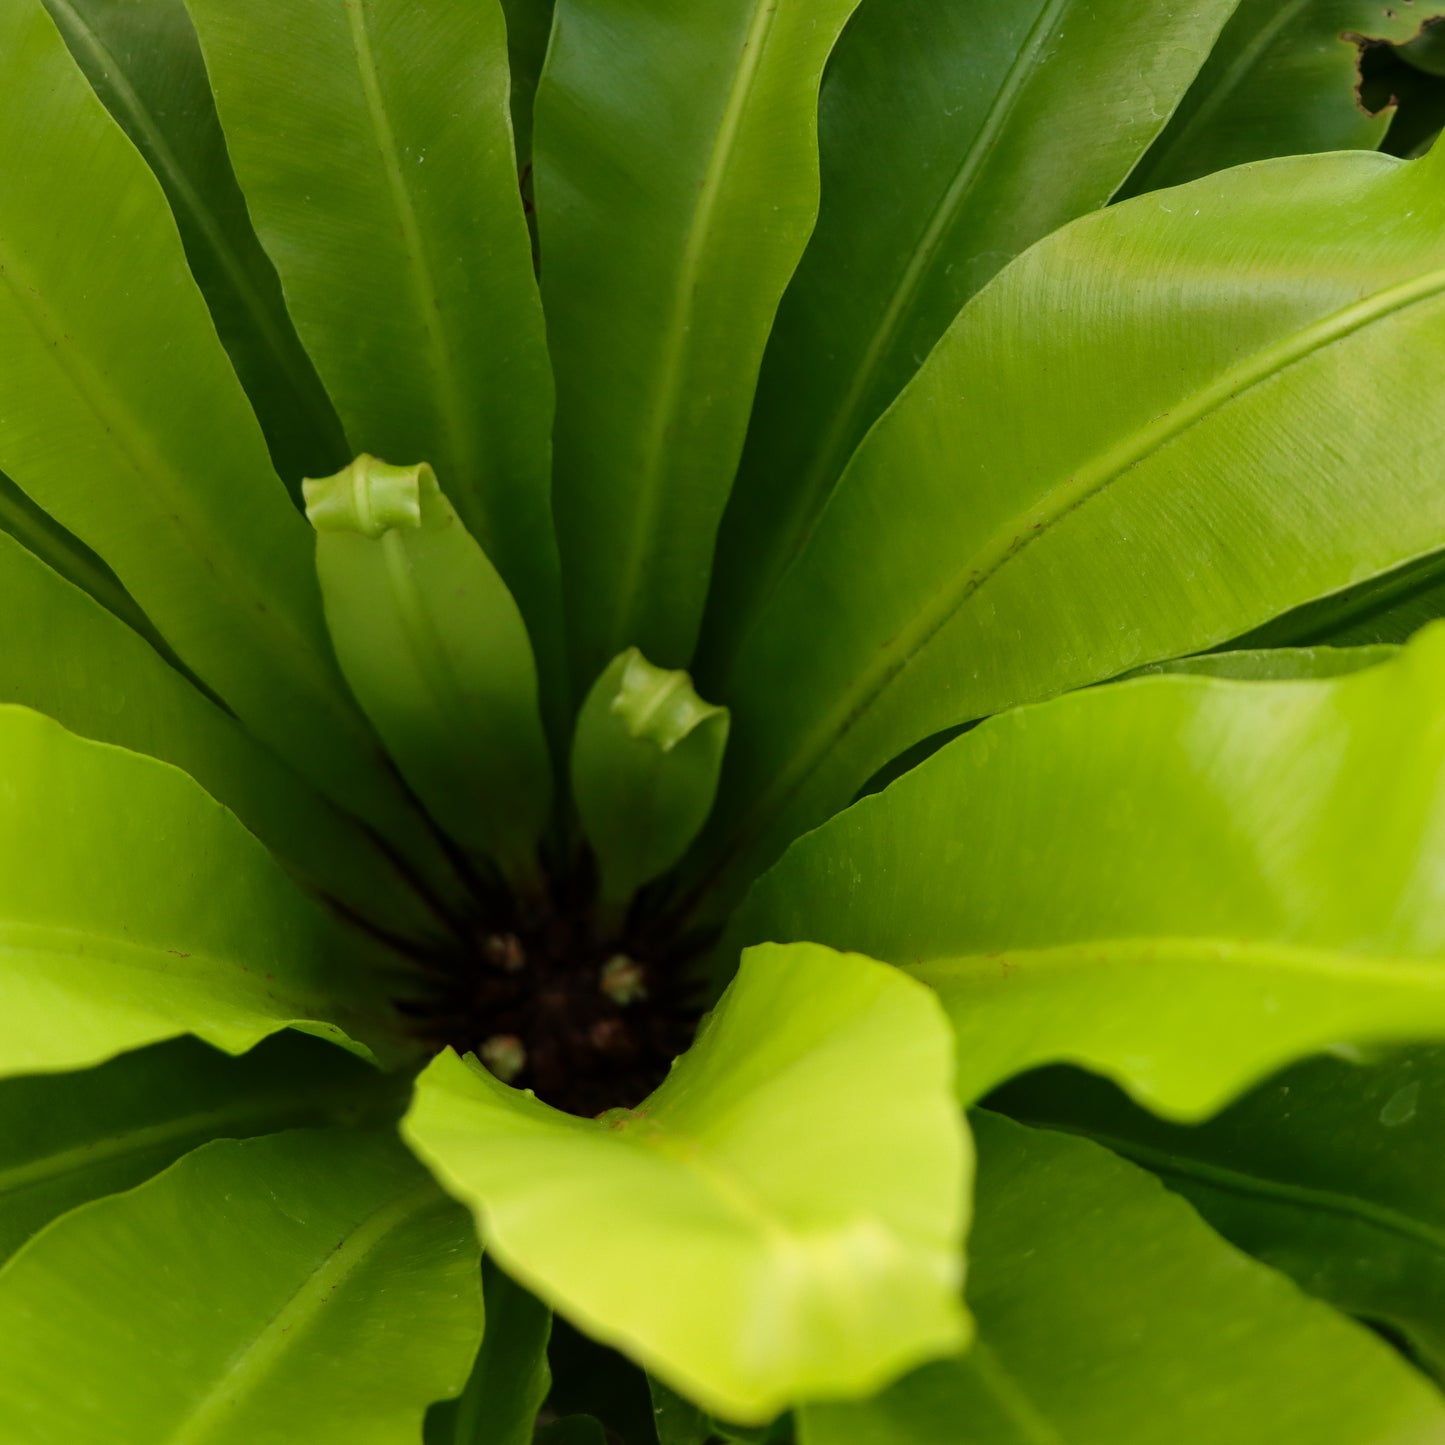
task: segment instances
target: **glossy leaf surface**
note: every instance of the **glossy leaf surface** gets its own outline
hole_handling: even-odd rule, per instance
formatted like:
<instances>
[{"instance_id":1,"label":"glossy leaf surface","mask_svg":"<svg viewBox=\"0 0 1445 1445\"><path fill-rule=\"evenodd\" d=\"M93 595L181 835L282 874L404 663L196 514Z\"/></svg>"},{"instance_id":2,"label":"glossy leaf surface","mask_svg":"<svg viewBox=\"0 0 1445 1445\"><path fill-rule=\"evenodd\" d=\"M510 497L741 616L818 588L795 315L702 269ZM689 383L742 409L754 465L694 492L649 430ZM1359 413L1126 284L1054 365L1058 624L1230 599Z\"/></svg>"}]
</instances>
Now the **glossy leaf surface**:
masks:
<instances>
[{"instance_id":1,"label":"glossy leaf surface","mask_svg":"<svg viewBox=\"0 0 1445 1445\"><path fill-rule=\"evenodd\" d=\"M32 1241L0 1273L0 1324L8 1355L0 1383L0 1428L14 1445L63 1445L101 1439L118 1445L406 1445L417 1440L427 1404L461 1389L482 1323L477 1250L470 1223L389 1135L334 1130L296 1132L206 1146L131 1193L99 1200L65 1217Z\"/></svg>"},{"instance_id":2,"label":"glossy leaf surface","mask_svg":"<svg viewBox=\"0 0 1445 1445\"><path fill-rule=\"evenodd\" d=\"M699 832L714 802L729 726L728 710L702 701L685 671L657 669L634 647L614 658L590 690L578 715L571 757L572 786L582 828L598 859L601 896L610 903L624 905L636 889L674 864Z\"/></svg>"},{"instance_id":3,"label":"glossy leaf surface","mask_svg":"<svg viewBox=\"0 0 1445 1445\"><path fill-rule=\"evenodd\" d=\"M1375 148L1385 135L1391 116L1389 109L1371 115L1359 101L1361 46L1366 39L1400 45L1418 34L1423 24L1445 12L1439 1L1392 5L1373 0L1243 0L1174 117L1128 182L1128 195L1170 186L1249 161L1311 152Z\"/></svg>"},{"instance_id":4,"label":"glossy leaf surface","mask_svg":"<svg viewBox=\"0 0 1445 1445\"><path fill-rule=\"evenodd\" d=\"M8 538L0 537L0 612L7 626L0 654L0 702L34 707L80 735L155 757L183 769L232 811L300 878L366 916L415 934L435 930L435 920L400 882L383 855L358 826L325 801L215 703L202 694L133 631Z\"/></svg>"},{"instance_id":5,"label":"glossy leaf surface","mask_svg":"<svg viewBox=\"0 0 1445 1445\"><path fill-rule=\"evenodd\" d=\"M435 820L480 860L496 860L511 877L533 878L537 848L551 802L551 765L539 707L537 670L524 619L496 568L468 531L428 465L391 466L364 454L338 475L305 482L306 512L316 530L316 562L329 629L343 673L401 771Z\"/></svg>"},{"instance_id":6,"label":"glossy leaf surface","mask_svg":"<svg viewBox=\"0 0 1445 1445\"><path fill-rule=\"evenodd\" d=\"M147 758L76 737L37 713L9 706L0 710L0 1075L83 1067L128 1049L190 1032L234 1054L293 1022L341 1042L343 1027L371 1040L375 1029L376 962L359 936L342 936L328 915L302 895L254 837L182 772Z\"/></svg>"},{"instance_id":7,"label":"glossy leaf surface","mask_svg":"<svg viewBox=\"0 0 1445 1445\"><path fill-rule=\"evenodd\" d=\"M40 3L18 3L0 11L0 144L9 158L0 212L0 466L44 509L103 557L183 660L267 743L300 766L328 793L402 836L415 827L330 657L309 556L308 530L275 475L260 431L190 273L163 192L139 155L90 90ZM89 218L112 217L113 225L98 231Z\"/></svg>"},{"instance_id":8,"label":"glossy leaf surface","mask_svg":"<svg viewBox=\"0 0 1445 1445\"><path fill-rule=\"evenodd\" d=\"M1346 675L1388 662L1398 655L1398 647L1384 644L1345 647L1328 646L1229 650L1155 663L1138 670L1135 676L1182 674L1245 681L1317 680Z\"/></svg>"},{"instance_id":9,"label":"glossy leaf surface","mask_svg":"<svg viewBox=\"0 0 1445 1445\"><path fill-rule=\"evenodd\" d=\"M397 1109L402 1095L398 1080L320 1041L287 1032L267 1040L242 1057L231 1059L195 1039L178 1039L130 1053L87 1071L0 1080L0 1261L8 1258L46 1223L85 1202L138 1185L191 1150L220 1137L242 1138L296 1127L358 1122Z\"/></svg>"},{"instance_id":10,"label":"glossy leaf surface","mask_svg":"<svg viewBox=\"0 0 1445 1445\"><path fill-rule=\"evenodd\" d=\"M717 527L742 447L757 371L780 296L815 220L818 197L816 115L819 78L827 55L857 0L737 0L662 10L648 0L559 0L549 59L538 91L535 149L544 300L558 391L555 497L577 683L586 687L614 655L634 644L661 667L686 666L699 625Z\"/></svg>"},{"instance_id":11,"label":"glossy leaf surface","mask_svg":"<svg viewBox=\"0 0 1445 1445\"><path fill-rule=\"evenodd\" d=\"M44 0L47 7L91 86L147 161L163 187L181 233L190 267L206 298L219 333L259 418L277 471L293 488L302 476L322 474L342 465L348 456L340 424L288 317L276 274L254 234L225 147L201 53L183 0Z\"/></svg>"},{"instance_id":12,"label":"glossy leaf surface","mask_svg":"<svg viewBox=\"0 0 1445 1445\"><path fill-rule=\"evenodd\" d=\"M1105 1082L1062 1069L1042 1071L1009 1085L991 1104L1027 1121L1089 1135L1155 1173L1196 1207L1210 1224L1241 1248L1290 1275L1307 1291L1354 1315L1389 1328L1438 1379L1445 1380L1445 1164L1440 1142L1445 1115L1445 1049L1410 1049L1370 1063L1325 1059L1310 1061L1272 1079L1210 1121L1181 1129L1137 1109Z\"/></svg>"},{"instance_id":13,"label":"glossy leaf surface","mask_svg":"<svg viewBox=\"0 0 1445 1445\"><path fill-rule=\"evenodd\" d=\"M1435 882L1445 864L1445 629L1435 629L1388 664L1333 680L1249 684L1183 676L1151 678L1080 693L990 721L798 843L754 889L731 935L732 943L805 938L900 963L939 990L960 1034L960 1091L970 1101L1017 1071L1065 1059L1109 1075L1151 1108L1178 1118L1201 1118L1280 1065L1335 1044L1445 1036L1445 936L1440 931Z\"/></svg>"},{"instance_id":14,"label":"glossy leaf surface","mask_svg":"<svg viewBox=\"0 0 1445 1445\"><path fill-rule=\"evenodd\" d=\"M865 960L800 947L755 950L695 1043L660 1089L635 1110L614 1110L593 1121L562 1114L501 1083L474 1061L442 1054L422 1077L403 1133L448 1189L473 1207L488 1248L505 1268L595 1336L617 1346L698 1402L729 1418L765 1421L795 1397L865 1394L907 1365L962 1344L966 1325L957 1300L968 1157L962 1123L951 1102L952 1055L936 1001L900 973Z\"/></svg>"},{"instance_id":15,"label":"glossy leaf surface","mask_svg":"<svg viewBox=\"0 0 1445 1445\"><path fill-rule=\"evenodd\" d=\"M1437 549L1445 535L1445 495L1432 479L1445 425L1427 382L1445 334L1445 154L1410 164L1364 154L1300 158L1247 167L1089 216L1033 247L970 303L909 388L860 448L805 551L783 581L725 686L735 728L705 863L724 899L799 832L843 805L875 770L921 736L1166 657L1207 650L1296 605Z\"/></svg>"},{"instance_id":16,"label":"glossy leaf surface","mask_svg":"<svg viewBox=\"0 0 1445 1445\"><path fill-rule=\"evenodd\" d=\"M1284 1441L1334 1445L1425 1445L1445 1432L1445 1402L1381 1341L1300 1293L1288 1281L1231 1249L1153 1179L1095 1145L975 1113L980 1168L969 1294L980 1334L964 1359L927 1366L866 1404L810 1407L802 1412L802 1445L1214 1445L1278 1445Z\"/></svg>"},{"instance_id":17,"label":"glossy leaf surface","mask_svg":"<svg viewBox=\"0 0 1445 1445\"><path fill-rule=\"evenodd\" d=\"M1194 77L1236 0L1212 0L1171 8L1143 0L865 0L844 32L824 78L819 115L822 197L818 226L784 299L765 357L747 446L723 531L711 622L725 639L744 628L805 539L856 445L917 369L966 301L1011 258L1061 225L1106 203L1132 169Z\"/></svg>"},{"instance_id":18,"label":"glossy leaf surface","mask_svg":"<svg viewBox=\"0 0 1445 1445\"><path fill-rule=\"evenodd\" d=\"M353 455L367 451L399 466L426 460L517 599L543 652L559 641L558 584L547 488L552 393L528 234L522 210L508 109L509 87L505 25L498 0L257 0L240 7L223 0L187 0L203 46L228 146L260 239L279 271L290 312L340 414Z\"/></svg>"},{"instance_id":19,"label":"glossy leaf surface","mask_svg":"<svg viewBox=\"0 0 1445 1445\"><path fill-rule=\"evenodd\" d=\"M488 1258L482 1265L485 1318L483 1341L466 1386L458 1398L435 1406L428 1412L424 1445L531 1445L537 1415L548 1394L550 1378L546 1352L552 1319L548 1308L501 1272Z\"/></svg>"}]
</instances>

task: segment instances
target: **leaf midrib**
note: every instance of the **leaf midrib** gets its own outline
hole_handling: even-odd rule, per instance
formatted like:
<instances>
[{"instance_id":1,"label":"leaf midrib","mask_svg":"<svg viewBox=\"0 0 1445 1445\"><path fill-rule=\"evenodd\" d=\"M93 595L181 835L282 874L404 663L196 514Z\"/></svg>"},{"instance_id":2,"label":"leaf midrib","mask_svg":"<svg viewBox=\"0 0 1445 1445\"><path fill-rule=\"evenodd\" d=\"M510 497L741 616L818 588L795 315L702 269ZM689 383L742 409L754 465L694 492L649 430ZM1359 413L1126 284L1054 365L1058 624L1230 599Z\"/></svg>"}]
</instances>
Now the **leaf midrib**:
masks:
<instances>
[{"instance_id":1,"label":"leaf midrib","mask_svg":"<svg viewBox=\"0 0 1445 1445\"><path fill-rule=\"evenodd\" d=\"M1028 1445L1068 1445L1064 1438L1033 1405L1026 1391L980 1334L976 1336L963 1361L965 1367L971 1368L982 1385L993 1397L1002 1412L1018 1429Z\"/></svg>"},{"instance_id":2,"label":"leaf midrib","mask_svg":"<svg viewBox=\"0 0 1445 1445\"><path fill-rule=\"evenodd\" d=\"M1445 292L1445 267L1384 289L1325 317L1260 350L1084 464L962 562L945 585L883 644L869 652L870 662L819 723L809 731L744 816L706 881L720 874L733 855L752 841L898 678L975 595L1012 559L1050 532L1055 525L1160 450L1249 391L1360 330Z\"/></svg>"},{"instance_id":3,"label":"leaf midrib","mask_svg":"<svg viewBox=\"0 0 1445 1445\"><path fill-rule=\"evenodd\" d=\"M312 385L293 348L288 345L271 312L256 289L249 272L223 228L191 182L164 133L131 84L116 56L69 0L47 0L51 5L64 12L77 36L105 72L108 81L135 126L150 146L157 168L167 176L177 201L206 241L279 371L287 378L294 396L308 398ZM326 417L313 413L312 421L319 435L326 435L334 424Z\"/></svg>"},{"instance_id":4,"label":"leaf midrib","mask_svg":"<svg viewBox=\"0 0 1445 1445\"><path fill-rule=\"evenodd\" d=\"M285 1120L305 1114L309 1108L333 1098L339 1103L353 1095L354 1089L330 1085L278 1098L274 1095L241 1100L214 1109L194 1111L158 1123L128 1128L7 1166L0 1166L0 1197L21 1193L51 1183L68 1175L81 1174L121 1159L140 1156L190 1138L211 1140L230 1127ZM276 1122L276 1129L285 1127L284 1122Z\"/></svg>"},{"instance_id":5,"label":"leaf midrib","mask_svg":"<svg viewBox=\"0 0 1445 1445\"><path fill-rule=\"evenodd\" d=\"M1076 1125L1040 1120L1044 1127L1092 1140L1153 1171L1195 1181L1240 1196L1261 1198L1306 1210L1314 1210L1363 1224L1419 1244L1445 1259L1445 1226L1434 1226L1391 1207L1320 1186L1298 1185L1243 1169L1179 1155L1170 1150Z\"/></svg>"},{"instance_id":6,"label":"leaf midrib","mask_svg":"<svg viewBox=\"0 0 1445 1445\"><path fill-rule=\"evenodd\" d=\"M236 1409L278 1363L285 1349L316 1323L325 1306L389 1236L412 1217L430 1210L451 1207L449 1201L438 1197L435 1187L429 1184L383 1206L362 1220L301 1284L248 1344L232 1357L220 1378L166 1437L163 1445L194 1445L213 1436L218 1428L234 1425Z\"/></svg>"},{"instance_id":7,"label":"leaf midrib","mask_svg":"<svg viewBox=\"0 0 1445 1445\"><path fill-rule=\"evenodd\" d=\"M1060 16L1075 0L1046 0L1000 85L985 116L930 217L870 335L830 425L798 490L802 501L811 502L839 470L838 456L854 429L854 418L871 385L946 237L962 213L986 161L990 158L1031 77L1037 69ZM794 552L806 541L806 534L793 539Z\"/></svg>"},{"instance_id":8,"label":"leaf midrib","mask_svg":"<svg viewBox=\"0 0 1445 1445\"><path fill-rule=\"evenodd\" d=\"M436 393L442 422L453 444L452 460L459 474L448 479L448 485L462 492L474 488L482 470L482 449L476 426L469 424L454 353L441 313L437 287L416 208L402 168L399 149L386 107L366 19L366 0L343 0L361 90L409 262L407 273L420 314L438 385ZM388 458L400 464L423 460L440 464L445 472L445 458ZM478 419L482 413L478 406L470 413Z\"/></svg>"},{"instance_id":9,"label":"leaf midrib","mask_svg":"<svg viewBox=\"0 0 1445 1445\"><path fill-rule=\"evenodd\" d=\"M626 540L616 597L614 640L625 644L635 627L639 594L658 525L664 488L660 474L687 372L683 360L688 347L703 261L726 177L743 125L744 114L761 70L768 39L782 0L755 0L740 59L698 193L673 290L671 308L655 371L661 382L653 390L638 473L638 506L634 525Z\"/></svg>"}]
</instances>

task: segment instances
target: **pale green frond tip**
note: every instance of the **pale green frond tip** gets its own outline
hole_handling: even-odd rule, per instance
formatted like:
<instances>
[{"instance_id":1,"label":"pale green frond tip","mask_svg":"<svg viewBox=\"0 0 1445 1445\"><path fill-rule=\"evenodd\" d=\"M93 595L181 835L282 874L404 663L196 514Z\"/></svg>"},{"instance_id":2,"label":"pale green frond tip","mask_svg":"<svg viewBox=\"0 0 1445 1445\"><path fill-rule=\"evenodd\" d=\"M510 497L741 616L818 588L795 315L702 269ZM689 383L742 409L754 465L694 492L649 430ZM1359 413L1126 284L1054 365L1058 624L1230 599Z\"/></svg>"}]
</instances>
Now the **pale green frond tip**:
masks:
<instances>
[{"instance_id":1,"label":"pale green frond tip","mask_svg":"<svg viewBox=\"0 0 1445 1445\"><path fill-rule=\"evenodd\" d=\"M316 531L356 532L375 541L396 528L417 529L421 524L421 494L424 473L427 484L436 484L428 463L397 467L364 453L343 470L325 479L305 479L302 484L307 516Z\"/></svg>"},{"instance_id":2,"label":"pale green frond tip","mask_svg":"<svg viewBox=\"0 0 1445 1445\"><path fill-rule=\"evenodd\" d=\"M633 647L622 653L622 672L617 691L610 704L611 711L623 720L631 737L655 743L664 752L670 752L682 739L710 720L725 733L729 722L728 709L704 701L698 696L686 671L660 668L649 662L637 647Z\"/></svg>"}]
</instances>

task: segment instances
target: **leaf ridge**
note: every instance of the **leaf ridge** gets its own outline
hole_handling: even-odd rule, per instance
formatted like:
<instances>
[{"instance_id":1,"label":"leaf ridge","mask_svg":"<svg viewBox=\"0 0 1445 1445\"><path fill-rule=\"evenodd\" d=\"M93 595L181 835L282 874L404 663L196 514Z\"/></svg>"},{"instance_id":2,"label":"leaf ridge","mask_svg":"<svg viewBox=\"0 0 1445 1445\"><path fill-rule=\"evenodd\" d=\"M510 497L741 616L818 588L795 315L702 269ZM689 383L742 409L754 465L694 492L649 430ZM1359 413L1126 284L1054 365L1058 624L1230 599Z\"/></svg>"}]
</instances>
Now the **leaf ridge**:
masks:
<instances>
[{"instance_id":1,"label":"leaf ridge","mask_svg":"<svg viewBox=\"0 0 1445 1445\"><path fill-rule=\"evenodd\" d=\"M224 1374L167 1438L164 1445L197 1445L231 1422L224 1415L253 1391L287 1346L311 1325L330 1299L389 1236L413 1216L435 1209L451 1207L431 1185L415 1190L368 1215L305 1280L263 1329L229 1364Z\"/></svg>"},{"instance_id":2,"label":"leaf ridge","mask_svg":"<svg viewBox=\"0 0 1445 1445\"><path fill-rule=\"evenodd\" d=\"M1328 315L1261 349L1085 464L1053 488L1009 526L992 537L879 648L835 706L808 733L757 798L705 882L722 872L726 861L764 827L769 816L791 798L876 701L918 657L930 642L1005 565L1065 518L1143 462L1241 396L1315 354L1381 320L1445 294L1445 268L1439 268L1387 288Z\"/></svg>"},{"instance_id":3,"label":"leaf ridge","mask_svg":"<svg viewBox=\"0 0 1445 1445\"><path fill-rule=\"evenodd\" d=\"M666 452L666 443L680 395L683 371L681 360L689 335L705 245L712 227L726 172L741 129L744 111L756 81L772 27L782 0L756 0L743 47L743 59L732 85L694 208L673 294L671 323L666 331L659 364L662 384L654 394L639 473L641 503L636 525L628 538L622 585L617 589L617 638L620 646L626 644L647 553L647 540L656 529L661 497L657 475Z\"/></svg>"},{"instance_id":4,"label":"leaf ridge","mask_svg":"<svg viewBox=\"0 0 1445 1445\"><path fill-rule=\"evenodd\" d=\"M978 1335L964 1359L1013 1424L1017 1426L1029 1445L1067 1445L1065 1439L1034 1407L1023 1390L992 1348Z\"/></svg>"},{"instance_id":5,"label":"leaf ridge","mask_svg":"<svg viewBox=\"0 0 1445 1445\"><path fill-rule=\"evenodd\" d=\"M459 388L453 353L440 312L436 287L416 210L402 170L395 134L387 115L365 13L366 0L343 0L359 77L376 144L388 182L404 245L414 261L410 274L432 353L446 427L458 448L458 462L472 478L481 472L477 431L464 420L467 414ZM403 464L432 459L388 457L388 462ZM453 488L464 479L446 479Z\"/></svg>"},{"instance_id":6,"label":"leaf ridge","mask_svg":"<svg viewBox=\"0 0 1445 1445\"><path fill-rule=\"evenodd\" d=\"M103 68L107 78L138 130L143 132L160 168L164 171L175 194L221 264L236 295L241 299L256 331L263 338L274 363L285 374L297 397L307 397L311 390L310 378L301 371L294 349L286 345L270 311L256 291L249 274L210 208L205 206L149 109L143 104L115 56L69 0L47 0L50 5L64 13L74 32ZM327 416L313 418L323 435L335 424Z\"/></svg>"},{"instance_id":7,"label":"leaf ridge","mask_svg":"<svg viewBox=\"0 0 1445 1445\"><path fill-rule=\"evenodd\" d=\"M848 386L798 491L805 496L814 496L835 469L838 450L852 430L851 421L875 376L887 349L895 339L906 312L946 236L962 212L982 168L996 146L1003 129L1016 108L1029 78L1042 62L1047 43L1061 15L1070 7L1074 0L1046 0L995 96L982 125L960 160L953 177L929 219L865 347ZM807 537L795 539L794 550L800 549Z\"/></svg>"},{"instance_id":8,"label":"leaf ridge","mask_svg":"<svg viewBox=\"0 0 1445 1445\"><path fill-rule=\"evenodd\" d=\"M1093 1131L1049 1122L1047 1128L1092 1140L1154 1172L1189 1179L1241 1196L1266 1198L1368 1224L1384 1232L1410 1240L1445 1256L1445 1229L1433 1227L1400 1211L1317 1186L1295 1185L1232 1167L1175 1155L1171 1151Z\"/></svg>"}]
</instances>

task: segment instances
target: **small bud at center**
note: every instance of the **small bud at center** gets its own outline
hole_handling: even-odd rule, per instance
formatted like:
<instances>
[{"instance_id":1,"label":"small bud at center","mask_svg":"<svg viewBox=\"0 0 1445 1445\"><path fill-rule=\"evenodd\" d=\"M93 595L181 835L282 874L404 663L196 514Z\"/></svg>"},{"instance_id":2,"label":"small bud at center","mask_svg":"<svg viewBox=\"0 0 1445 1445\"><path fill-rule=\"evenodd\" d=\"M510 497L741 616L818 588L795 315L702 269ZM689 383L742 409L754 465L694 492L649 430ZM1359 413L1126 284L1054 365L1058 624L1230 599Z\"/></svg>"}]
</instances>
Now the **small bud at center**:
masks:
<instances>
[{"instance_id":1,"label":"small bud at center","mask_svg":"<svg viewBox=\"0 0 1445 1445\"><path fill-rule=\"evenodd\" d=\"M645 973L641 965L625 955L619 954L610 958L601 970L600 989L617 1004L624 1007L647 997Z\"/></svg>"},{"instance_id":2,"label":"small bud at center","mask_svg":"<svg viewBox=\"0 0 1445 1445\"><path fill-rule=\"evenodd\" d=\"M526 1052L522 1041L514 1035L494 1035L484 1041L478 1051L480 1059L487 1069L504 1083L510 1083L522 1072L526 1064Z\"/></svg>"}]
</instances>

